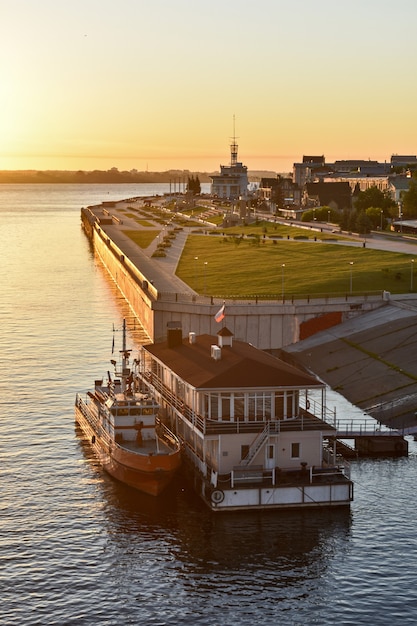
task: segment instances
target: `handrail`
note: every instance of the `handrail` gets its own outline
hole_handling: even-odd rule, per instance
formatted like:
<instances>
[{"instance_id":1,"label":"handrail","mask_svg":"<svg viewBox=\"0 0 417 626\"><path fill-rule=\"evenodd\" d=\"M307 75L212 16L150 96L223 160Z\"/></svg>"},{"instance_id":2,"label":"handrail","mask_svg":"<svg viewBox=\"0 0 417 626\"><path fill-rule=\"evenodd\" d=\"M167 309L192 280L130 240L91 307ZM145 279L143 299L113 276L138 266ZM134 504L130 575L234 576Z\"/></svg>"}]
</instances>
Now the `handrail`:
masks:
<instances>
[{"instance_id":1,"label":"handrail","mask_svg":"<svg viewBox=\"0 0 417 626\"><path fill-rule=\"evenodd\" d=\"M401 432L397 429L386 426L382 426L372 418L369 420L365 420L359 423L352 420L348 422L341 422L338 420L336 424L337 437L340 438L346 437L347 438L357 436L394 436L401 435Z\"/></svg>"},{"instance_id":2,"label":"handrail","mask_svg":"<svg viewBox=\"0 0 417 626\"><path fill-rule=\"evenodd\" d=\"M327 303L352 303L357 304L361 302L376 301L383 299L384 292L380 290L364 292L357 291L352 293L344 292L332 292L312 294L287 294L283 299L281 293L259 294L254 293L250 294L216 294L210 295L194 294L187 292L170 292L158 291L158 300L162 302L177 302L212 305L222 304L224 300L229 305L249 305L257 304L261 305L276 304L295 304L299 305L308 304L321 300Z\"/></svg>"},{"instance_id":3,"label":"handrail","mask_svg":"<svg viewBox=\"0 0 417 626\"><path fill-rule=\"evenodd\" d=\"M276 421L272 422L271 421L266 423L264 429L259 433L257 435L254 440L250 446L247 456L243 459L241 461L239 465L243 467L248 467L251 463L255 457L257 453L263 446L266 442L270 434L273 433L279 434L281 430L280 425L280 421Z\"/></svg>"},{"instance_id":4,"label":"handrail","mask_svg":"<svg viewBox=\"0 0 417 626\"><path fill-rule=\"evenodd\" d=\"M192 409L166 385L162 381L159 377L152 372L140 373L140 376L150 388L159 393L170 406L184 417L203 434L218 433L231 434L259 432L260 429L264 429L269 423L269 429L276 428L275 433L291 430L308 430L317 429L318 420L324 424L328 423L302 410L297 417L285 419L258 420L243 419L243 416L239 417L233 421L222 421L206 418Z\"/></svg>"},{"instance_id":5,"label":"handrail","mask_svg":"<svg viewBox=\"0 0 417 626\"><path fill-rule=\"evenodd\" d=\"M251 461L253 460L257 453L262 447L265 443L268 437L269 431L268 423L266 424L264 429L257 435L252 443L249 448L248 454L245 458L241 460L240 464L242 467L250 465Z\"/></svg>"}]
</instances>

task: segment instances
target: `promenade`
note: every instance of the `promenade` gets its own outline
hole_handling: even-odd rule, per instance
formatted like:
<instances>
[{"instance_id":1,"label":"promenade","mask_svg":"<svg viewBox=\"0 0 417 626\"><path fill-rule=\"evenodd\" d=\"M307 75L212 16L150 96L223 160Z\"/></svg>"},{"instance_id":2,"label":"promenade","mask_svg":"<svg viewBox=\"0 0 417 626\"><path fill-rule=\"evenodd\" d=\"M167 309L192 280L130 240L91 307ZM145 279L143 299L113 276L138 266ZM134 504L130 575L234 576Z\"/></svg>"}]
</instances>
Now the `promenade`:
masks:
<instances>
[{"instance_id":1,"label":"promenade","mask_svg":"<svg viewBox=\"0 0 417 626\"><path fill-rule=\"evenodd\" d=\"M110 215L114 217L113 222L102 227L116 244L126 255L148 278L159 292L173 292L195 294L194 290L176 275L176 269L188 236L195 228L185 226L182 230L177 232L170 248L165 249L166 257L151 257L167 230L159 223L146 216L149 227L138 223L136 216L129 217L129 209L140 212L141 208L146 209L150 200L142 197L131 200L116 202L109 211ZM365 239L353 235L350 240L346 238L348 233L343 233L343 241L335 241L331 243L354 247L363 247L407 254L415 254L417 259L417 241L405 237L397 237L393 238L374 233ZM136 244L122 231L126 230L149 231L159 230L160 234L153 240L147 248L142 248ZM309 224L292 222L294 225L301 226L314 235L314 231L332 232L334 225L313 223ZM152 198L152 205L159 209L163 208L164 198ZM89 207L97 216L102 215L103 206ZM173 215L167 212L167 219ZM316 242L310 241L312 246ZM286 223L288 220L279 220Z\"/></svg>"},{"instance_id":2,"label":"promenade","mask_svg":"<svg viewBox=\"0 0 417 626\"><path fill-rule=\"evenodd\" d=\"M373 311L366 312L337 326L322 331L303 341L287 342L284 349L290 356L316 374L331 387L369 415L382 422L395 428L414 428L417 424L417 362L414 357L417 351L417 293L404 296L391 296L386 305ZM166 257L152 257L160 239L156 238L143 250L125 234L124 230L159 230L162 238L165 229L146 215L140 225L133 211L127 210L131 207L140 214L145 200L140 198L133 201L117 202L109 211L114 219L101 227L120 249L159 292L183 294L189 297L196 293L189 286L176 276L176 269L188 236L194 230L187 226L177 232L170 248L166 249ZM417 255L417 244L405 238L385 238L380 234L366 240L367 247ZM295 315L292 308L285 312L281 309L274 314L287 316L289 321ZM357 238L347 242L343 240L343 245L363 246L363 241ZM103 216L103 206L89 208L97 215ZM154 201L156 206L161 209L162 199ZM197 318L202 319L202 311L198 310ZM212 318L213 312L208 311L208 317ZM234 317L231 310L230 324Z\"/></svg>"},{"instance_id":3,"label":"promenade","mask_svg":"<svg viewBox=\"0 0 417 626\"><path fill-rule=\"evenodd\" d=\"M137 216L129 217L131 207L138 211L145 206L145 199L138 198L134 200L118 202L108 210L113 219L111 224L101 225L102 230L107 233L112 240L141 272L146 276L148 280L159 292L173 292L195 294L194 290L186 283L176 276L176 269L189 233L192 228L184 227L183 231L178 231L175 239L167 250L167 256L155 258L151 257L156 249L164 230L159 223L155 222L146 217L149 226L140 225L137 220ZM158 230L161 234L153 240L147 248L142 248L138 245L123 231L153 231ZM100 205L95 207L89 207L97 217L103 217L103 207ZM161 209L161 200L154 200L154 205Z\"/></svg>"}]
</instances>

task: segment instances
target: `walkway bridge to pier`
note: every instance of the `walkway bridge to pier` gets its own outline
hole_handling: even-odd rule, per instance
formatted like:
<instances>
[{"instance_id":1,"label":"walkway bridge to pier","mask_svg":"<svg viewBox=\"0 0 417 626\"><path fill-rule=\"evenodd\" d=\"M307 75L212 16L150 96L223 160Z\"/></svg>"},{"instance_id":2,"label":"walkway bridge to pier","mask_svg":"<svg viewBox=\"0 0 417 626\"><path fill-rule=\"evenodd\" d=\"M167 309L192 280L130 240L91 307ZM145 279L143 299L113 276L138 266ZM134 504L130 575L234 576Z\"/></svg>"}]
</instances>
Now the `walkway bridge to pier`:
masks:
<instances>
[{"instance_id":1,"label":"walkway bridge to pier","mask_svg":"<svg viewBox=\"0 0 417 626\"><path fill-rule=\"evenodd\" d=\"M411 433L389 428L380 424L372 419L359 422L356 420L336 424L336 438L339 445L340 451L345 457L372 456L408 456L408 443L404 436ZM354 446L349 445L352 439L354 442ZM414 431L417 432L417 426Z\"/></svg>"}]
</instances>

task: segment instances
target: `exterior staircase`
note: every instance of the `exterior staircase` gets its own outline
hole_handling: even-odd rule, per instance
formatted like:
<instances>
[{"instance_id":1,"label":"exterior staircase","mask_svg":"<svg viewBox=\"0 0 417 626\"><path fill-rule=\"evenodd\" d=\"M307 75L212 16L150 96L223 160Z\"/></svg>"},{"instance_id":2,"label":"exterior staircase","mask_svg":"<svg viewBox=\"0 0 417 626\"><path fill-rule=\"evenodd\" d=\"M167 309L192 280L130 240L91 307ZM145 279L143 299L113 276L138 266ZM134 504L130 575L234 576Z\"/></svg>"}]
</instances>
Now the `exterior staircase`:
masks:
<instances>
[{"instance_id":1,"label":"exterior staircase","mask_svg":"<svg viewBox=\"0 0 417 626\"><path fill-rule=\"evenodd\" d=\"M240 461L239 467L248 467L252 462L259 451L265 444L267 441L271 432L276 433L280 432L280 421L273 421L271 422L267 422L264 429L258 434L250 446L247 456Z\"/></svg>"}]
</instances>

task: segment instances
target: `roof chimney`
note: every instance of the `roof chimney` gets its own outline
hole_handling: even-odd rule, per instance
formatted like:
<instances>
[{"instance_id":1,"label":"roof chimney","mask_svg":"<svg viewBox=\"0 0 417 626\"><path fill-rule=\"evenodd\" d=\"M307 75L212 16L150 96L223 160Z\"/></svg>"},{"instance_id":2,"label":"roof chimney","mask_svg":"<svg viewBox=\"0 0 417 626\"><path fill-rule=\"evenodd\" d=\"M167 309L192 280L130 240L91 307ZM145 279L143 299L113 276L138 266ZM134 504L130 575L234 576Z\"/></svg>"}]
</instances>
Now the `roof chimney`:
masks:
<instances>
[{"instance_id":1,"label":"roof chimney","mask_svg":"<svg viewBox=\"0 0 417 626\"><path fill-rule=\"evenodd\" d=\"M168 348L174 348L182 345L182 326L180 321L173 321L167 323L167 338Z\"/></svg>"},{"instance_id":2,"label":"roof chimney","mask_svg":"<svg viewBox=\"0 0 417 626\"><path fill-rule=\"evenodd\" d=\"M194 332L189 332L189 343L191 344L195 344L196 342L196 333Z\"/></svg>"}]
</instances>

